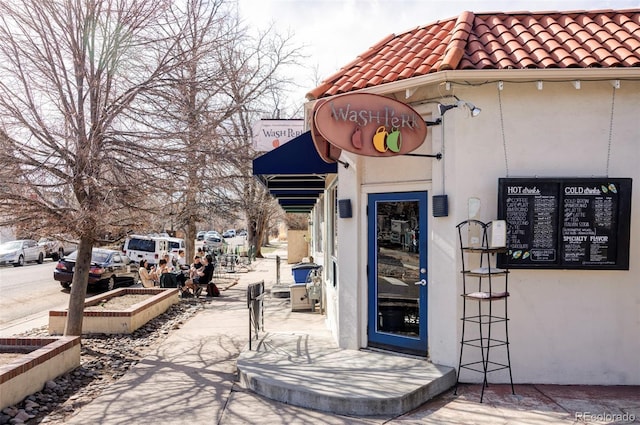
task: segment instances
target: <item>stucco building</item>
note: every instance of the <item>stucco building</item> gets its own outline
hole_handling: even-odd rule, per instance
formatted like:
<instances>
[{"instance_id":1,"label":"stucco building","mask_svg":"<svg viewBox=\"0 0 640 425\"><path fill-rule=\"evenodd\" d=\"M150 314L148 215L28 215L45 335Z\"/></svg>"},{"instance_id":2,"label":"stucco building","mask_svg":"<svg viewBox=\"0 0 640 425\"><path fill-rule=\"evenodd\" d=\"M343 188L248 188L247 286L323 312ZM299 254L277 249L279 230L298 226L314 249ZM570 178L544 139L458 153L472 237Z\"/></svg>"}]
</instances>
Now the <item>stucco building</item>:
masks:
<instances>
[{"instance_id":1,"label":"stucco building","mask_svg":"<svg viewBox=\"0 0 640 425\"><path fill-rule=\"evenodd\" d=\"M371 347L428 357L434 363L458 368L463 312L462 256L457 225L471 217L486 223L503 218L508 228L507 257L509 293L508 308L511 363L514 383L639 385L640 377L640 284L638 258L640 247L640 196L637 189L640 171L640 10L567 12L467 13L385 38L309 92L305 110L310 131L300 138L313 140L320 156L332 168L297 170L315 191L302 211L310 211L312 256L323 266L325 320L341 347L357 349ZM365 152L359 143L372 143L379 128L387 135L399 129L409 144L418 126L363 121L359 112L371 113L354 94L382 95L382 103L372 100L371 109L398 115L417 113L424 124L426 135L416 148L387 145ZM533 197L519 222L508 203L509 187L519 186L542 191L549 203L544 228ZM498 371L492 381L508 382L507 373ZM469 373L460 379L477 382L482 376ZM605 227L600 220L602 207L610 219ZM550 233L545 242L533 235L545 231ZM595 196L575 201L586 190ZM362 128L364 140L352 138ZM302 198L306 192L304 185L296 188ZM350 116L346 104L358 109ZM273 189L274 197L287 197Z\"/></svg>"}]
</instances>

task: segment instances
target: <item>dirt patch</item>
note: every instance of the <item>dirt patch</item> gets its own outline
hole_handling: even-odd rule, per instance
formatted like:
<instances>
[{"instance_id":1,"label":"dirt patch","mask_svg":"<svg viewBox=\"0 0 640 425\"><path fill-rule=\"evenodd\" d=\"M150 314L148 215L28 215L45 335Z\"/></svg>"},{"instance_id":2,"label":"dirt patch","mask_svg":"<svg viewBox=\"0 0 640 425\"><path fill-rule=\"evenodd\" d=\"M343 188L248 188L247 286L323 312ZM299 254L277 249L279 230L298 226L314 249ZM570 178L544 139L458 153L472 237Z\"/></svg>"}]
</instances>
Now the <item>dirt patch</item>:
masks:
<instances>
[{"instance_id":1,"label":"dirt patch","mask_svg":"<svg viewBox=\"0 0 640 425\"><path fill-rule=\"evenodd\" d=\"M136 304L144 301L156 295L154 294L127 294L110 298L100 302L99 304L92 306L85 307L85 311L125 310Z\"/></svg>"},{"instance_id":2,"label":"dirt patch","mask_svg":"<svg viewBox=\"0 0 640 425\"><path fill-rule=\"evenodd\" d=\"M7 364L18 358L22 357L25 354L21 353L6 353L0 352L0 366Z\"/></svg>"}]
</instances>

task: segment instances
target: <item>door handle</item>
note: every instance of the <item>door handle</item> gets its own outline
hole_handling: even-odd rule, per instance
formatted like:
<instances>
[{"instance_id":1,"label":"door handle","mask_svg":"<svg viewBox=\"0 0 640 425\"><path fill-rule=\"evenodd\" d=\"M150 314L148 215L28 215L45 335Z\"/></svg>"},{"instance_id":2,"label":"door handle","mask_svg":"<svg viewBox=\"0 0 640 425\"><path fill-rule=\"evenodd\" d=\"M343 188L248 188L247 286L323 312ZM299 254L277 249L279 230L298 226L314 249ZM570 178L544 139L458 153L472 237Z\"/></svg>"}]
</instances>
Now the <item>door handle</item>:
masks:
<instances>
[{"instance_id":1,"label":"door handle","mask_svg":"<svg viewBox=\"0 0 640 425\"><path fill-rule=\"evenodd\" d=\"M426 286L427 284L427 283L426 279L421 279L420 281L416 282L415 281L415 285L417 285Z\"/></svg>"}]
</instances>

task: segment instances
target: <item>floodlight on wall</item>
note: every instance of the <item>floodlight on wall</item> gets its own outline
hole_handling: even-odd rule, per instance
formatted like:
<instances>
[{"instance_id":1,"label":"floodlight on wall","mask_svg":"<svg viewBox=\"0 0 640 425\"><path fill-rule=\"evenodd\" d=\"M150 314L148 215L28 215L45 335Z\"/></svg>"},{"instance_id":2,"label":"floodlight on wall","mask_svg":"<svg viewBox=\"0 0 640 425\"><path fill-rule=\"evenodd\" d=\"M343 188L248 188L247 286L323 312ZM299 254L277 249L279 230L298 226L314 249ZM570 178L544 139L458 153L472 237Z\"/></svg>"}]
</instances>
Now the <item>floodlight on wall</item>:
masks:
<instances>
[{"instance_id":1,"label":"floodlight on wall","mask_svg":"<svg viewBox=\"0 0 640 425\"><path fill-rule=\"evenodd\" d=\"M476 117L477 116L481 113L481 109L469 102L465 102L465 105L468 107L472 117Z\"/></svg>"},{"instance_id":2,"label":"floodlight on wall","mask_svg":"<svg viewBox=\"0 0 640 425\"><path fill-rule=\"evenodd\" d=\"M447 105L442 104L438 104L438 111L441 116L449 110L455 108L459 107L463 107L463 106L468 108L472 117L475 117L479 115L481 111L481 109L477 107L473 104L471 102L467 102L462 100L458 100L455 104Z\"/></svg>"},{"instance_id":3,"label":"floodlight on wall","mask_svg":"<svg viewBox=\"0 0 640 425\"><path fill-rule=\"evenodd\" d=\"M441 116L443 115L449 110L457 107L457 104L450 105L438 104L438 111Z\"/></svg>"},{"instance_id":4,"label":"floodlight on wall","mask_svg":"<svg viewBox=\"0 0 640 425\"><path fill-rule=\"evenodd\" d=\"M444 138L445 134L444 129L444 114L453 108L464 107L468 108L472 118L480 114L481 110L471 103L463 100L461 100L454 96L456 100L456 103L448 105L438 103L437 108L441 118L440 118L442 125L441 129L442 149L440 155L441 159L444 155L444 146L445 148ZM442 195L434 195L432 198L432 209L433 217L448 217L448 197L445 193L445 171L444 160L441 165L442 175Z\"/></svg>"}]
</instances>

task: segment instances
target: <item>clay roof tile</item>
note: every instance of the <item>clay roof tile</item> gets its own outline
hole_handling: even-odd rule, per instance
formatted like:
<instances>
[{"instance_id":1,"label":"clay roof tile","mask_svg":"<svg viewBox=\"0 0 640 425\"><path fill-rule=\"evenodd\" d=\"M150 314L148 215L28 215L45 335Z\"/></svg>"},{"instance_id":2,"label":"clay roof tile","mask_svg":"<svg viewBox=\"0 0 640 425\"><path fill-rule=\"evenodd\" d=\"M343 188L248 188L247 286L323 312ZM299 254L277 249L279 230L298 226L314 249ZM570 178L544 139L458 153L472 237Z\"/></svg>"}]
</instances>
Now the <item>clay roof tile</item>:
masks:
<instances>
[{"instance_id":1,"label":"clay roof tile","mask_svg":"<svg viewBox=\"0 0 640 425\"><path fill-rule=\"evenodd\" d=\"M357 89L361 89L367 86L367 80L359 79L351 83L351 90Z\"/></svg>"},{"instance_id":2,"label":"clay roof tile","mask_svg":"<svg viewBox=\"0 0 640 425\"><path fill-rule=\"evenodd\" d=\"M463 12L458 16L406 31L398 35L391 34L373 46L308 93L308 98L313 99L445 70L469 69L559 68L640 67L640 9L558 12L498 12L478 14Z\"/></svg>"},{"instance_id":3,"label":"clay roof tile","mask_svg":"<svg viewBox=\"0 0 640 425\"><path fill-rule=\"evenodd\" d=\"M423 61L422 58L415 57L407 64L407 68L412 69L414 70L418 68Z\"/></svg>"},{"instance_id":4,"label":"clay roof tile","mask_svg":"<svg viewBox=\"0 0 640 425\"><path fill-rule=\"evenodd\" d=\"M640 51L640 40L631 38L628 38L624 40L623 44L626 48L632 52L636 52Z\"/></svg>"},{"instance_id":5,"label":"clay roof tile","mask_svg":"<svg viewBox=\"0 0 640 425\"><path fill-rule=\"evenodd\" d=\"M512 52L511 55L515 63L519 63L521 64L526 61L529 60L529 53L523 48L518 48Z\"/></svg>"},{"instance_id":6,"label":"clay roof tile","mask_svg":"<svg viewBox=\"0 0 640 425\"><path fill-rule=\"evenodd\" d=\"M393 57L389 58L390 59L386 61L386 65L393 67L397 65L401 61L401 57L394 55Z\"/></svg>"},{"instance_id":7,"label":"clay roof tile","mask_svg":"<svg viewBox=\"0 0 640 425\"><path fill-rule=\"evenodd\" d=\"M566 40L564 43L564 47L567 51L572 52L574 52L580 48L582 46L574 39L573 38Z\"/></svg>"},{"instance_id":8,"label":"clay roof tile","mask_svg":"<svg viewBox=\"0 0 640 425\"><path fill-rule=\"evenodd\" d=\"M614 18L614 22L618 23L619 25L630 33L637 33L640 29L640 19L636 18L635 20L626 15L621 14L617 14Z\"/></svg>"},{"instance_id":9,"label":"clay roof tile","mask_svg":"<svg viewBox=\"0 0 640 425\"><path fill-rule=\"evenodd\" d=\"M414 70L410 68L406 68L399 73L399 78L404 79L408 78L414 75Z\"/></svg>"},{"instance_id":10,"label":"clay roof tile","mask_svg":"<svg viewBox=\"0 0 640 425\"><path fill-rule=\"evenodd\" d=\"M388 83L396 80L398 76L398 73L396 72L391 72L382 78L382 82L384 83Z\"/></svg>"},{"instance_id":11,"label":"clay roof tile","mask_svg":"<svg viewBox=\"0 0 640 425\"><path fill-rule=\"evenodd\" d=\"M614 51L612 56L616 58L618 62L617 66L633 66L634 61L634 57L633 52L630 51L623 46L618 48ZM640 62L640 59L637 59L636 63Z\"/></svg>"},{"instance_id":12,"label":"clay roof tile","mask_svg":"<svg viewBox=\"0 0 640 425\"><path fill-rule=\"evenodd\" d=\"M538 49L544 49L543 45L536 39L534 38L528 42L524 47L526 48L528 52L532 52Z\"/></svg>"},{"instance_id":13,"label":"clay roof tile","mask_svg":"<svg viewBox=\"0 0 640 425\"><path fill-rule=\"evenodd\" d=\"M455 69L457 66L464 53L466 42L471 31L474 18L473 12L463 12L459 17L451 34L451 40L442 60L442 64L440 66L440 70L449 69Z\"/></svg>"},{"instance_id":14,"label":"clay roof tile","mask_svg":"<svg viewBox=\"0 0 640 425\"><path fill-rule=\"evenodd\" d=\"M584 56L581 60L582 67L586 68L590 68L599 67L598 64L599 60L595 57L593 55L589 54L589 56Z\"/></svg>"},{"instance_id":15,"label":"clay roof tile","mask_svg":"<svg viewBox=\"0 0 640 425\"><path fill-rule=\"evenodd\" d=\"M539 67L545 67L544 62L550 58L549 52L542 47L536 49L531 52L531 57L534 62L538 64Z\"/></svg>"},{"instance_id":16,"label":"clay roof tile","mask_svg":"<svg viewBox=\"0 0 640 425\"><path fill-rule=\"evenodd\" d=\"M423 64L416 68L416 75L424 75L428 74L431 69L431 66L427 64Z\"/></svg>"},{"instance_id":17,"label":"clay roof tile","mask_svg":"<svg viewBox=\"0 0 640 425\"><path fill-rule=\"evenodd\" d=\"M378 75L377 75L372 78L371 78L370 82L370 86L375 86L381 84L382 80L382 77Z\"/></svg>"}]
</instances>

